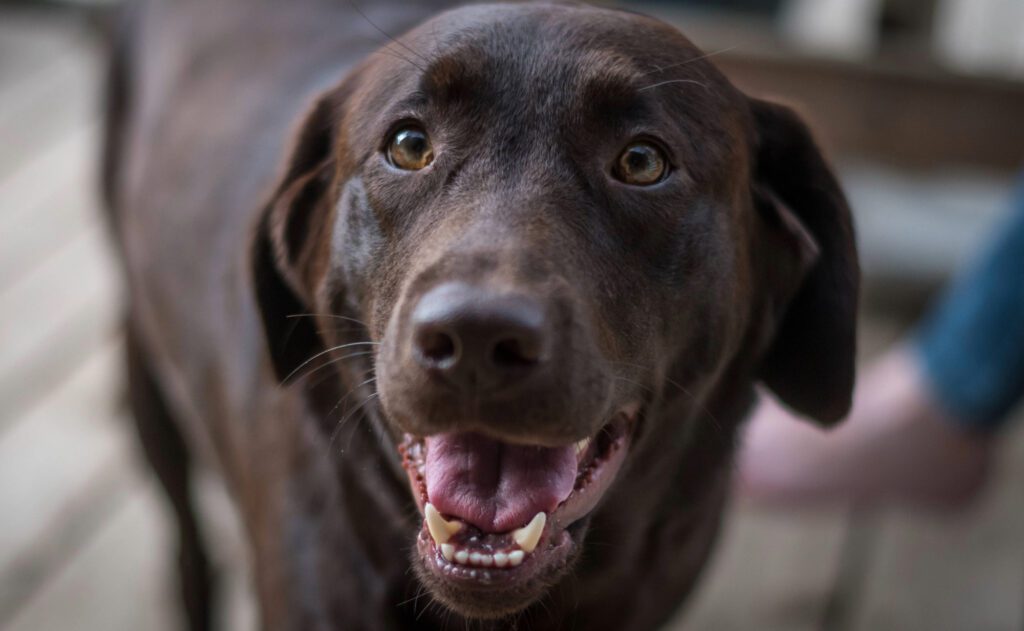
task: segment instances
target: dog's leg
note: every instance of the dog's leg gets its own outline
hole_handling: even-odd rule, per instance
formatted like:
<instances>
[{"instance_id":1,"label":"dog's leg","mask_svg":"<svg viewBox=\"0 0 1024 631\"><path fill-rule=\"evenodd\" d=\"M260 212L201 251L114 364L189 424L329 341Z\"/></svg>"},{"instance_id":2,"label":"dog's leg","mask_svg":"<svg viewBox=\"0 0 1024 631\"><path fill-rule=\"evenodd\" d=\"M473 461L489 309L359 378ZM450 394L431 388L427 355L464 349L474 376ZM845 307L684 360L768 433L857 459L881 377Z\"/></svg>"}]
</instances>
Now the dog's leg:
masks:
<instances>
[{"instance_id":1,"label":"dog's leg","mask_svg":"<svg viewBox=\"0 0 1024 631\"><path fill-rule=\"evenodd\" d=\"M146 457L166 493L175 514L179 532L179 572L188 625L190 631L209 631L213 625L214 578L198 525L191 489L190 459L186 444L171 415L129 325L126 346L130 403L138 432Z\"/></svg>"}]
</instances>

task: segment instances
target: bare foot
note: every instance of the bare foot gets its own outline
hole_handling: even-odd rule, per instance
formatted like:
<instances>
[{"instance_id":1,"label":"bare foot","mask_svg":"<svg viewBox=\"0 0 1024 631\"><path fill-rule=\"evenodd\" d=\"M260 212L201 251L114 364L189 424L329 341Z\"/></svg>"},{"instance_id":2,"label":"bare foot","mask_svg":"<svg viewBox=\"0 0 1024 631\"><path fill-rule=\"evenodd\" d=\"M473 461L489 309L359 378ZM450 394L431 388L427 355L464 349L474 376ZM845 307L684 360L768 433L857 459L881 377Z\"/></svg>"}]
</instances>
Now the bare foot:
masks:
<instances>
[{"instance_id":1,"label":"bare foot","mask_svg":"<svg viewBox=\"0 0 1024 631\"><path fill-rule=\"evenodd\" d=\"M768 504L785 505L839 502L900 502L924 507L959 508L975 497L986 478L991 460L991 437L971 432L940 409L925 384L917 359L909 349L899 348L887 353L867 370L858 384L850 416L834 430L828 432L794 416L766 395L759 404L748 427L738 459L740 491L749 498Z\"/></svg>"}]
</instances>

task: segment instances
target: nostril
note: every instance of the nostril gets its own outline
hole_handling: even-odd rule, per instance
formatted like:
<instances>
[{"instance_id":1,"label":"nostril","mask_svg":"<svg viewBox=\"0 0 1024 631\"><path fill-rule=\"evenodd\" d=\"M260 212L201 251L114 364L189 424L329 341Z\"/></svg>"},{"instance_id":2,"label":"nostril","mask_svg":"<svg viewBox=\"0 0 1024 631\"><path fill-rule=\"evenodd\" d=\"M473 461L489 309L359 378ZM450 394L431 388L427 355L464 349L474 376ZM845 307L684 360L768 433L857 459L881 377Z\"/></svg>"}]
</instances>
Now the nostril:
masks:
<instances>
[{"instance_id":1,"label":"nostril","mask_svg":"<svg viewBox=\"0 0 1024 631\"><path fill-rule=\"evenodd\" d=\"M421 331L417 337L417 347L420 355L432 363L438 365L452 364L456 360L459 350L454 338L449 334L440 330Z\"/></svg>"},{"instance_id":2,"label":"nostril","mask_svg":"<svg viewBox=\"0 0 1024 631\"><path fill-rule=\"evenodd\" d=\"M550 338L544 304L531 296L513 292L500 293L484 288L450 281L430 289L419 300L410 315L411 335L409 342L410 359L428 372L434 385L442 381L465 391L484 392L523 382L547 361Z\"/></svg>"},{"instance_id":3,"label":"nostril","mask_svg":"<svg viewBox=\"0 0 1024 631\"><path fill-rule=\"evenodd\" d=\"M527 367L536 364L539 360L539 350L537 344L530 344L523 340L512 338L497 342L494 347L492 353L492 360L498 367Z\"/></svg>"}]
</instances>

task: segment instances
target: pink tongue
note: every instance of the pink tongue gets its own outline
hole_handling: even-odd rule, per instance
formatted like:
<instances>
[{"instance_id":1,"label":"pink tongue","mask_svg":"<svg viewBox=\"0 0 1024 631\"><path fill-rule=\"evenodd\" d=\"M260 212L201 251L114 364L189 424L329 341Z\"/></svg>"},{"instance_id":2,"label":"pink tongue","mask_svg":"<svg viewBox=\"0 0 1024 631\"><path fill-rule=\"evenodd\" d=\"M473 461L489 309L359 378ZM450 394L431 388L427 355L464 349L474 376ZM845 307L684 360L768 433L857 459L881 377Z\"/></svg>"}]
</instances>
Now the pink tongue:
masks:
<instances>
[{"instance_id":1,"label":"pink tongue","mask_svg":"<svg viewBox=\"0 0 1024 631\"><path fill-rule=\"evenodd\" d=\"M487 532L504 532L524 526L539 512L551 512L572 493L577 473L577 460L573 446L549 448L508 444L478 434L468 433L450 433L426 437L427 454L425 472L429 501L443 514L456 517Z\"/></svg>"}]
</instances>

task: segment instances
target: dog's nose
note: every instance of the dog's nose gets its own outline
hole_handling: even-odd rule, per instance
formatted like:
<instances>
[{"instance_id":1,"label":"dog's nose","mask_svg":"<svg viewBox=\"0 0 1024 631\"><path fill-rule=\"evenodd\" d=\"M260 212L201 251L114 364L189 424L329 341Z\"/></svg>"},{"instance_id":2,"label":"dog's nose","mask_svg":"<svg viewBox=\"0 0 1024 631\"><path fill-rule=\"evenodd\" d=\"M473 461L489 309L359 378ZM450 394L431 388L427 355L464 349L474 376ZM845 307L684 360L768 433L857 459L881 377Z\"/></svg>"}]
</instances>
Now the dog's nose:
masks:
<instances>
[{"instance_id":1,"label":"dog's nose","mask_svg":"<svg viewBox=\"0 0 1024 631\"><path fill-rule=\"evenodd\" d=\"M522 380L535 370L544 360L547 350L547 326L544 307L537 300L521 294L503 293L459 283L445 283L428 291L420 300L412 314L412 332L413 354L420 365L441 376L455 386L483 391L501 388Z\"/></svg>"}]
</instances>

